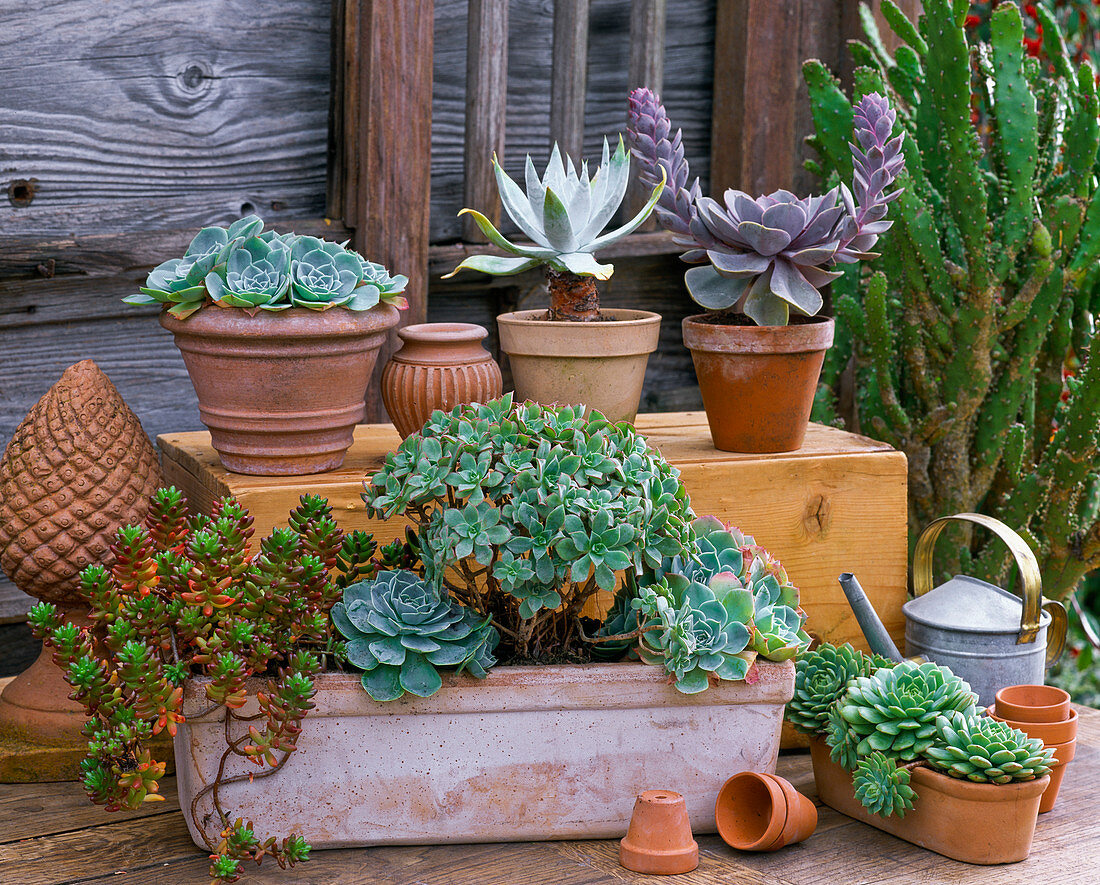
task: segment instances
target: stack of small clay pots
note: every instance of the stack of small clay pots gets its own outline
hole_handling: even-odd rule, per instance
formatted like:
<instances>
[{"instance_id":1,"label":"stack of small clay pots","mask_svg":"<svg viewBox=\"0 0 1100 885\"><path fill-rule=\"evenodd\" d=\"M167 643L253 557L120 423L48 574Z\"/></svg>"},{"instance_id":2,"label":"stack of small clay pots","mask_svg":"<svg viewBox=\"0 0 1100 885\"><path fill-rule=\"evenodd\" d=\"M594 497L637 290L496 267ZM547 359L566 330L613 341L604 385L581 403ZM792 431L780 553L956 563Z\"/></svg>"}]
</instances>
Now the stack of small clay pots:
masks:
<instances>
[{"instance_id":1,"label":"stack of small clay pots","mask_svg":"<svg viewBox=\"0 0 1100 885\"><path fill-rule=\"evenodd\" d=\"M1070 706L1070 695L1058 687L1041 685L1016 685L1003 688L997 692L994 705L988 709L990 716L1026 733L1029 737L1041 739L1048 748L1054 749L1055 764L1050 773L1050 782L1041 799L1039 813L1049 812L1053 807L1068 764L1075 756L1078 715Z\"/></svg>"}]
</instances>

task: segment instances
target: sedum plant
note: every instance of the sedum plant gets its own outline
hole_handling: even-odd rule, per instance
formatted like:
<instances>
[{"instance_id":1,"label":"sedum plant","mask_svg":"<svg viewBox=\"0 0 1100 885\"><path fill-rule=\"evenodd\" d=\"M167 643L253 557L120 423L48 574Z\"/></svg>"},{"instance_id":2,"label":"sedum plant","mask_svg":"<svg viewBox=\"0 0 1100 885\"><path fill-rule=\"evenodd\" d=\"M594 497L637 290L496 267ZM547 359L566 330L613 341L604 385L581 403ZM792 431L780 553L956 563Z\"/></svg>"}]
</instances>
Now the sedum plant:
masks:
<instances>
[{"instance_id":1,"label":"sedum plant","mask_svg":"<svg viewBox=\"0 0 1100 885\"><path fill-rule=\"evenodd\" d=\"M84 790L92 801L114 811L157 800L165 765L152 759L148 740L183 723L183 683L196 676L208 703L224 709L227 742L220 766L237 756L259 767L251 777L266 777L281 769L295 749L303 718L313 706L313 677L333 650L328 611L341 595L330 569L345 563L355 570L361 568L360 552L375 549L369 537L358 534L343 538L324 499L306 495L290 516L289 527L276 529L252 549L252 517L231 497L218 502L209 516L189 513L181 492L171 487L155 493L145 523L120 529L111 548L111 563L91 565L82 572L80 589L90 608L91 627L81 628L63 620L54 605L40 602L29 616L35 635L46 643L90 717L84 729L89 751L82 764ZM195 802L191 811L195 830L203 834L212 853L211 877L229 882L239 877L241 861L271 857L283 867L308 859L309 847L298 835L260 841L250 825L227 808L219 789L234 778L221 775L198 794L210 796L221 832L220 843L209 838ZM241 710L252 697L258 701L259 715L245 717Z\"/></svg>"},{"instance_id":2,"label":"sedum plant","mask_svg":"<svg viewBox=\"0 0 1100 885\"><path fill-rule=\"evenodd\" d=\"M367 310L382 302L404 309L408 304L402 293L408 281L405 276L392 276L383 268L342 245L314 237L263 231L263 220L252 214L225 228L211 227L201 229L180 259L170 259L153 270L139 293L122 299L129 304L163 304L171 315L183 320L208 303L241 309L254 316L259 310L280 311L295 307L323 310L339 307L357 311Z\"/></svg>"},{"instance_id":3,"label":"sedum plant","mask_svg":"<svg viewBox=\"0 0 1100 885\"><path fill-rule=\"evenodd\" d=\"M833 286L838 342L827 358L816 420L844 419L849 428L888 442L908 455L912 534L944 513L983 512L1021 531L1039 556L1047 596L1064 599L1087 572L1100 566L1100 479L1097 430L1100 411L1100 359L1096 355L1094 318L1100 306L1100 193L1097 162L1100 139L1095 73L1088 61L1078 64L1069 57L1058 23L1045 5L1038 5L1044 61L1029 57L1018 3L999 3L991 14L987 43L966 26L967 5L949 0L926 0L917 27L884 1L900 44L890 56L871 15L864 15L867 41L853 43L856 94L887 92L897 113L895 128L908 160L893 216L897 222L882 241L881 275L847 274ZM830 180L846 180L852 169L848 141L853 105L819 61L804 66L816 127L817 170ZM958 532L942 549L943 575L967 573L1004 585L1012 561L997 541ZM840 374L855 380L855 408L838 416Z\"/></svg>"},{"instance_id":4,"label":"sedum plant","mask_svg":"<svg viewBox=\"0 0 1100 885\"><path fill-rule=\"evenodd\" d=\"M1052 767L1054 749L1044 747L1042 740L1029 738L1026 734L1002 722L985 717L976 718L958 713L937 718L935 742L924 751L924 756L930 765L954 777L979 782L1001 784L1035 779L1048 773Z\"/></svg>"},{"instance_id":5,"label":"sedum plant","mask_svg":"<svg viewBox=\"0 0 1100 885\"><path fill-rule=\"evenodd\" d=\"M710 312L741 311L759 326L787 325L791 314L814 317L824 305L820 289L841 275L836 266L877 257L870 250L893 222L885 219L889 204L900 196L900 191L888 191L904 165L901 136L891 138L895 113L883 95L866 95L850 112L846 140L854 133L856 144L851 144L852 189L841 183L823 195L800 198L785 189L755 199L733 188L726 191L721 202L701 194L697 180L688 186L689 170L679 129L673 136L671 122L657 95L641 87L630 94L629 107L631 151L640 162L640 178L647 184L668 180L669 186L660 193L656 216L686 250L681 258L697 266L686 271L685 282L693 299Z\"/></svg>"},{"instance_id":6,"label":"sedum plant","mask_svg":"<svg viewBox=\"0 0 1100 885\"><path fill-rule=\"evenodd\" d=\"M459 214L469 214L490 242L507 252L509 256L481 255L467 257L446 278L466 268L494 275L512 275L545 265L550 295L549 320L592 321L600 319L597 281L610 279L614 265L598 263L593 254L632 233L648 218L664 186L658 180L648 202L633 219L613 231L602 233L625 197L629 176L630 159L621 138L613 155L605 138L600 167L589 178L587 162L581 164L579 175L574 162L554 145L544 176L539 177L529 154L526 159L525 192L505 173L494 155L492 163L503 207L520 231L531 240L531 244L513 243L502 235L485 215L473 209L465 208Z\"/></svg>"},{"instance_id":7,"label":"sedum plant","mask_svg":"<svg viewBox=\"0 0 1100 885\"><path fill-rule=\"evenodd\" d=\"M492 653L500 637L487 618L441 594L440 589L407 570L383 571L372 579L351 584L344 591L342 600L332 607L331 621L347 641L344 653L348 662L363 671L362 684L370 696L377 701L397 700L406 692L427 698L443 687L438 667L454 667L483 679L495 660Z\"/></svg>"},{"instance_id":8,"label":"sedum plant","mask_svg":"<svg viewBox=\"0 0 1100 885\"><path fill-rule=\"evenodd\" d=\"M903 818L907 810L911 810L916 794L910 785L911 775L892 758L879 751L875 751L859 761L853 774L853 785L856 798L870 811L883 817L897 816Z\"/></svg>"}]
</instances>

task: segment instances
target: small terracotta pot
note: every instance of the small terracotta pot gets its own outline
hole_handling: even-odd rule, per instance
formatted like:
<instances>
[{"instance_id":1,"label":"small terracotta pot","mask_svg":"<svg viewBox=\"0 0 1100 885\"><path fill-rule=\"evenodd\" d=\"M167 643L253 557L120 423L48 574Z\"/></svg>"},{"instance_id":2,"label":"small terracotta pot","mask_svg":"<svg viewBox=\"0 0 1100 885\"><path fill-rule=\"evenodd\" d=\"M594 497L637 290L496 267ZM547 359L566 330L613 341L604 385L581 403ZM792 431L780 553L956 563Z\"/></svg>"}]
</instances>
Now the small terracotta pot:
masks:
<instances>
[{"instance_id":1,"label":"small terracotta pot","mask_svg":"<svg viewBox=\"0 0 1100 885\"><path fill-rule=\"evenodd\" d=\"M1064 690L1055 686L1039 685L1015 685L1002 688L996 694L994 710L997 716L1021 722L1048 723L1060 722L1068 719L1070 710L1070 695Z\"/></svg>"},{"instance_id":2,"label":"small terracotta pot","mask_svg":"<svg viewBox=\"0 0 1100 885\"><path fill-rule=\"evenodd\" d=\"M517 401L529 400L547 405L585 405L588 411L597 411L612 421L633 421L637 414L649 354L658 348L661 316L648 310L602 309L604 321L587 323L545 320L546 310L526 310L503 314L497 317L501 351L509 356Z\"/></svg>"},{"instance_id":3,"label":"small terracotta pot","mask_svg":"<svg viewBox=\"0 0 1100 885\"><path fill-rule=\"evenodd\" d=\"M182 321L163 311L160 325L172 332L198 396L200 419L210 429L211 441L225 467L232 472L256 475L303 475L339 468L353 437L353 428L365 415L364 399L379 349L398 320L397 308L381 304L361 313L337 307L323 311L295 308L277 312L260 311L251 317L242 310L209 305Z\"/></svg>"},{"instance_id":4,"label":"small terracotta pot","mask_svg":"<svg viewBox=\"0 0 1100 885\"><path fill-rule=\"evenodd\" d=\"M1050 784L1044 792L1039 807L1039 813L1045 813L1051 811L1055 805L1059 790L1066 773L1066 769L1075 756L1076 740L1061 744L1048 744L1047 747L1054 749L1055 764L1052 768L1050 774Z\"/></svg>"},{"instance_id":5,"label":"small terracotta pot","mask_svg":"<svg viewBox=\"0 0 1100 885\"><path fill-rule=\"evenodd\" d=\"M834 337L834 321L828 318L806 318L786 326L726 325L710 322L705 314L685 318L682 325L684 344L691 352L715 447L720 450L747 453L771 453L797 450L803 442L825 354Z\"/></svg>"},{"instance_id":6,"label":"small terracotta pot","mask_svg":"<svg viewBox=\"0 0 1100 885\"><path fill-rule=\"evenodd\" d=\"M812 801L798 793L788 781L777 776L748 771L734 776L726 782L719 793L715 807L715 818L719 834L728 845L739 850L769 852L802 841L813 832L817 824L817 811Z\"/></svg>"},{"instance_id":7,"label":"small terracotta pot","mask_svg":"<svg viewBox=\"0 0 1100 885\"><path fill-rule=\"evenodd\" d=\"M1040 739L1047 745L1063 744L1076 739L1078 727L1078 712L1071 708L1069 717L1059 722L1030 722L1014 720L997 715L993 707L988 707L987 712L992 718L1004 722L1014 728L1024 732L1030 737Z\"/></svg>"},{"instance_id":8,"label":"small terracotta pot","mask_svg":"<svg viewBox=\"0 0 1100 885\"><path fill-rule=\"evenodd\" d=\"M637 873L670 875L690 872L698 866L699 860L698 844L693 839L684 797L672 791L649 790L640 794L636 801L627 834L620 842L620 863L626 868Z\"/></svg>"},{"instance_id":9,"label":"small terracotta pot","mask_svg":"<svg viewBox=\"0 0 1100 885\"><path fill-rule=\"evenodd\" d=\"M396 330L403 344L386 366L381 377L381 391L384 404L391 420L403 439L420 430L434 410L450 411L459 405L488 402L502 394L502 378L500 368L481 343L489 333L480 325L464 323L431 323L412 325Z\"/></svg>"}]
</instances>

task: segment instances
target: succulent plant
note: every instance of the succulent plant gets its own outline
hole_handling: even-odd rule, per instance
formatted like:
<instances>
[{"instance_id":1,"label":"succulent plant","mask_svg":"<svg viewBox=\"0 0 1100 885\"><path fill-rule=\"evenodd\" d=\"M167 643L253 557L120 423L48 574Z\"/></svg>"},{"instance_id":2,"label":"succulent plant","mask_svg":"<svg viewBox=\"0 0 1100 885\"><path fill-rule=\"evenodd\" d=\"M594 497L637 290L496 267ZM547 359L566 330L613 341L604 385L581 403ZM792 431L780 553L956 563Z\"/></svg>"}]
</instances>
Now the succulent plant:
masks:
<instances>
[{"instance_id":1,"label":"succulent plant","mask_svg":"<svg viewBox=\"0 0 1100 885\"><path fill-rule=\"evenodd\" d=\"M626 636L630 638L593 643L591 650L592 657L597 660L616 661L621 659L638 644L638 637L634 635L639 631L639 610L631 604L637 593L636 588L630 587L628 581L616 594L611 607L603 623L596 634L596 638Z\"/></svg>"},{"instance_id":2,"label":"succulent plant","mask_svg":"<svg viewBox=\"0 0 1100 885\"><path fill-rule=\"evenodd\" d=\"M332 607L332 622L347 640L345 653L350 664L364 671L361 684L377 702L399 699L406 691L421 697L431 696L443 686L437 667L456 667L482 679L497 660L491 655L500 637L488 619L444 596L437 588L410 571L382 571L375 579L352 584L344 590L343 599Z\"/></svg>"},{"instance_id":3,"label":"succulent plant","mask_svg":"<svg viewBox=\"0 0 1100 885\"><path fill-rule=\"evenodd\" d=\"M503 207L518 228L532 241L532 245L516 244L504 237L484 214L465 207L459 214L469 214L490 241L511 256L477 255L466 258L446 278L466 268L494 275L513 275L544 265L548 270L551 292L551 318L580 319L580 308L565 304L567 297L579 298L583 294L598 302L594 280L609 280L614 265L598 263L593 254L627 236L646 220L658 199L664 183L658 181L648 202L630 221L611 232L600 234L623 202L629 178L630 159L621 139L613 155L605 138L600 166L589 178L587 163L582 163L579 175L571 157L564 157L555 143L545 172L540 179L529 154L526 159L525 179L526 193L506 174L494 156L492 162ZM590 282L576 290L577 278L590 278ZM591 311L598 315L598 307Z\"/></svg>"},{"instance_id":4,"label":"succulent plant","mask_svg":"<svg viewBox=\"0 0 1100 885\"><path fill-rule=\"evenodd\" d=\"M863 806L873 813L885 817L896 816L904 817L905 812L912 809L916 793L910 786L911 777L908 770L898 765L894 759L879 751L875 751L858 761L853 776L854 794Z\"/></svg>"},{"instance_id":5,"label":"succulent plant","mask_svg":"<svg viewBox=\"0 0 1100 885\"><path fill-rule=\"evenodd\" d=\"M381 302L390 304L401 309L407 309L408 301L402 294L407 286L408 278L404 275L391 275L383 265L367 260L356 252L352 252L360 261L362 269L362 287L371 286L378 290L378 298ZM356 298L357 302L365 296L370 297L368 292L356 292Z\"/></svg>"},{"instance_id":6,"label":"succulent plant","mask_svg":"<svg viewBox=\"0 0 1100 885\"><path fill-rule=\"evenodd\" d=\"M858 741L856 752L861 758L876 749L906 761L916 760L936 741L937 717L956 711L971 715L975 713L977 697L968 684L948 669L931 662L918 663L905 661L891 668L878 670L873 675L856 677L838 701L838 712Z\"/></svg>"},{"instance_id":7,"label":"succulent plant","mask_svg":"<svg viewBox=\"0 0 1100 885\"><path fill-rule=\"evenodd\" d=\"M860 737L850 728L848 722L842 717L838 699L827 708L825 726L823 732L826 744L830 749L830 757L847 771L854 771L860 757L858 751Z\"/></svg>"},{"instance_id":8,"label":"succulent plant","mask_svg":"<svg viewBox=\"0 0 1100 885\"><path fill-rule=\"evenodd\" d=\"M663 582L641 589L635 604L645 616L638 654L647 663L663 666L674 679L676 688L687 695L707 689L711 679L743 680L757 655L748 648L753 610L752 595L732 573L718 573L705 584L674 574L667 575Z\"/></svg>"},{"instance_id":9,"label":"succulent plant","mask_svg":"<svg viewBox=\"0 0 1100 885\"><path fill-rule=\"evenodd\" d=\"M282 310L291 306L285 297L290 283L290 250L279 241L270 243L253 236L234 250L220 272L212 271L205 276L205 284L211 299L220 306Z\"/></svg>"},{"instance_id":10,"label":"succulent plant","mask_svg":"<svg viewBox=\"0 0 1100 885\"><path fill-rule=\"evenodd\" d=\"M933 766L956 778L999 784L1029 780L1043 776L1049 772L1053 762L1053 749L1045 748L1041 740L1032 738L1003 722L986 717L954 713L936 718L935 742L923 751L924 758Z\"/></svg>"},{"instance_id":11,"label":"succulent plant","mask_svg":"<svg viewBox=\"0 0 1100 885\"><path fill-rule=\"evenodd\" d=\"M669 569L691 579L705 583L712 576L721 572L731 572L739 576L747 573L752 558L745 556L744 549L755 545L755 540L750 536L746 536L736 528L725 524L715 516L703 516L692 521L692 544L685 555L676 556Z\"/></svg>"},{"instance_id":12,"label":"succulent plant","mask_svg":"<svg viewBox=\"0 0 1100 885\"><path fill-rule=\"evenodd\" d=\"M797 656L794 695L786 707L786 717L798 731L808 734L822 734L827 727L829 712L834 703L845 691L849 681L860 675L869 675L866 671L866 656L848 643L838 646L828 643L823 643L816 648Z\"/></svg>"},{"instance_id":13,"label":"succulent plant","mask_svg":"<svg viewBox=\"0 0 1100 885\"><path fill-rule=\"evenodd\" d=\"M648 89L636 89L630 96L629 108L632 151L641 162L641 179L650 184L667 178L671 185L657 212L661 223L676 235L676 242L685 247L684 261L710 263L687 271L684 280L694 300L709 310L739 309L760 325L785 325L792 310L811 317L822 308L820 288L841 275L831 267L873 257L869 250L892 222L884 220L888 206L901 192L885 193L902 169L901 136L890 139L896 114L880 95L867 95L856 107L854 131L859 146L852 145L855 196L843 185L824 194L801 199L785 189L754 199L739 190L727 189L722 203L700 194L697 182L687 189L688 164L683 155L680 131L671 137L671 123L658 97Z\"/></svg>"}]
</instances>

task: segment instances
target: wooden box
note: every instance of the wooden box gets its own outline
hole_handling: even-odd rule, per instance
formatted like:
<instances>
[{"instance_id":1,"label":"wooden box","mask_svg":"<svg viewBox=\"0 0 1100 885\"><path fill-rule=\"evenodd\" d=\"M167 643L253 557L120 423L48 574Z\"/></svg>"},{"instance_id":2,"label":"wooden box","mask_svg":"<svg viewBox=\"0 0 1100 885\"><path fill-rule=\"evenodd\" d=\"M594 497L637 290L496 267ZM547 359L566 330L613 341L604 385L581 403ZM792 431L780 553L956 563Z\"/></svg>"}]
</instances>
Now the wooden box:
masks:
<instances>
[{"instance_id":1,"label":"wooden box","mask_svg":"<svg viewBox=\"0 0 1100 885\"><path fill-rule=\"evenodd\" d=\"M809 633L835 643L850 641L859 649L867 646L836 579L842 571L855 573L899 646L904 636L903 604L907 593L906 457L883 443L815 424L810 427L804 446L796 452L770 455L731 454L714 450L703 412L639 415L637 426L679 470L697 515L713 514L740 527L780 559L800 591ZM356 428L355 441L341 469L318 475L282 478L233 475L222 467L205 431L158 436L164 477L186 493L193 508L206 510L219 497L232 493L252 512L257 539L284 522L302 493L313 492L327 497L342 528L370 530L382 544L404 534L404 520L368 520L361 495L363 478L377 471L401 439L391 425L364 425Z\"/></svg>"}]
</instances>

